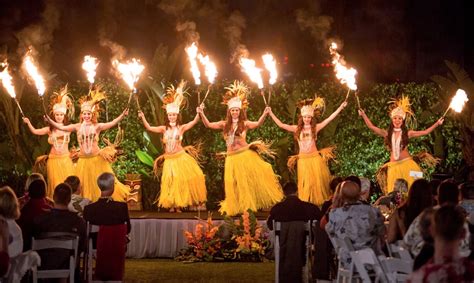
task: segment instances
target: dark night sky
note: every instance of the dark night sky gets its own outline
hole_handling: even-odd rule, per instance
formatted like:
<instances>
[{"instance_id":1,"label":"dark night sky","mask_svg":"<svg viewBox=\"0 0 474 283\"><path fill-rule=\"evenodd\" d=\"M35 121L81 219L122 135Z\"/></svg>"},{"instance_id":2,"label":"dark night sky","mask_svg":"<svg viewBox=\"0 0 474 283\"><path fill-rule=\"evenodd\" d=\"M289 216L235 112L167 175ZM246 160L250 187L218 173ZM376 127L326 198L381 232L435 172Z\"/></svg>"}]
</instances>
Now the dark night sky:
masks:
<instances>
[{"instance_id":1,"label":"dark night sky","mask_svg":"<svg viewBox=\"0 0 474 283\"><path fill-rule=\"evenodd\" d=\"M243 78L241 71L229 61L238 43L243 44L250 52L250 57L257 58L267 50L278 57L280 72L291 78L319 78L332 79L332 68L320 66L330 61L326 45L329 39L336 38L345 45L342 52L348 62L359 71L358 79L360 83L404 81L427 81L432 74L444 74L447 70L443 63L444 59L452 60L465 68L473 78L474 71L474 53L471 13L473 5L469 1L455 0L390 1L376 0L322 0L318 1L302 0L215 0L211 1L175 0L154 1L150 0L66 0L62 1L14 0L0 0L0 59L8 58L12 65L18 65L27 45L32 44L39 52L39 59L47 72L58 74L63 81L84 80L84 75L80 67L83 56L91 53L105 63L115 54L105 46L105 41L123 46L127 50L126 57L138 56L149 67L155 51L160 44L166 46L171 53L176 47L180 49L198 32L200 47L218 62L219 78ZM183 52L177 68L173 70L173 79L188 78L187 63ZM176 25L185 22L196 22L196 31L177 32ZM107 65L102 63L98 71L99 78L107 75Z\"/></svg>"}]
</instances>

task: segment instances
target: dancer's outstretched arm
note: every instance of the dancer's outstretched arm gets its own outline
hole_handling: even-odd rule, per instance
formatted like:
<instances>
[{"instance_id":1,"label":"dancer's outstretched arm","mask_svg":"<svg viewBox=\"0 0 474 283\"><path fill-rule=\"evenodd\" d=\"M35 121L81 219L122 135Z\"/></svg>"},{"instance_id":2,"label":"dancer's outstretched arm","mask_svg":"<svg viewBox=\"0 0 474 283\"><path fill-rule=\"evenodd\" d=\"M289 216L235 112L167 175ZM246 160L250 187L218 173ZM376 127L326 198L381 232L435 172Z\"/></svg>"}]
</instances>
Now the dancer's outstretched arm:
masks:
<instances>
[{"instance_id":1,"label":"dancer's outstretched arm","mask_svg":"<svg viewBox=\"0 0 474 283\"><path fill-rule=\"evenodd\" d=\"M24 123L26 123L27 124L29 129L33 134L38 135L45 135L49 133L49 127L45 127L38 129L34 128L34 126L33 126L28 118L24 117L23 119Z\"/></svg>"},{"instance_id":2,"label":"dancer's outstretched arm","mask_svg":"<svg viewBox=\"0 0 474 283\"><path fill-rule=\"evenodd\" d=\"M103 131L111 128L117 125L124 117L128 115L128 113L129 109L127 107L118 117L111 121L106 123L98 123L97 131Z\"/></svg>"},{"instance_id":3,"label":"dancer's outstretched arm","mask_svg":"<svg viewBox=\"0 0 474 283\"><path fill-rule=\"evenodd\" d=\"M139 110L138 115L141 119L146 129L146 130L157 133L163 133L166 131L166 127L164 126L151 126L146 119L142 111L140 111Z\"/></svg>"},{"instance_id":4,"label":"dancer's outstretched arm","mask_svg":"<svg viewBox=\"0 0 474 283\"><path fill-rule=\"evenodd\" d=\"M77 130L77 128L79 125L77 122L76 124L64 125L60 124L51 119L48 115L46 115L44 116L48 123L52 125L56 128L63 131L72 132Z\"/></svg>"},{"instance_id":5,"label":"dancer's outstretched arm","mask_svg":"<svg viewBox=\"0 0 474 283\"><path fill-rule=\"evenodd\" d=\"M341 103L341 104L331 115L320 123L319 122L316 126L316 133L317 133L330 123L347 105L347 102L345 101Z\"/></svg>"},{"instance_id":6,"label":"dancer's outstretched arm","mask_svg":"<svg viewBox=\"0 0 474 283\"><path fill-rule=\"evenodd\" d=\"M360 116L362 117L365 123L368 127L371 130L376 134L382 137L388 136L387 135L387 131L379 128L374 125L373 124L362 109L359 109L358 111Z\"/></svg>"},{"instance_id":7,"label":"dancer's outstretched arm","mask_svg":"<svg viewBox=\"0 0 474 283\"><path fill-rule=\"evenodd\" d=\"M426 135L430 133L436 128L440 125L442 125L444 121L444 118L440 118L440 119L436 121L433 125L428 128L424 130L418 131L414 131L412 130L408 131L408 137L411 138L418 137Z\"/></svg>"},{"instance_id":8,"label":"dancer's outstretched arm","mask_svg":"<svg viewBox=\"0 0 474 283\"><path fill-rule=\"evenodd\" d=\"M270 108L269 113L269 114L272 119L276 124L279 127L287 131L292 132L296 132L297 128L297 126L295 125L289 125L282 122L276 116L272 111L270 107L267 108Z\"/></svg>"},{"instance_id":9,"label":"dancer's outstretched arm","mask_svg":"<svg viewBox=\"0 0 474 283\"><path fill-rule=\"evenodd\" d=\"M246 127L249 129L253 129L257 128L262 125L265 120L265 119L268 114L270 110L269 106L268 108L267 106L257 122L253 121L246 121Z\"/></svg>"},{"instance_id":10,"label":"dancer's outstretched arm","mask_svg":"<svg viewBox=\"0 0 474 283\"><path fill-rule=\"evenodd\" d=\"M199 120L199 113L196 113L195 118L191 121L183 125L182 130L183 133L190 129L194 126L196 125Z\"/></svg>"},{"instance_id":11,"label":"dancer's outstretched arm","mask_svg":"<svg viewBox=\"0 0 474 283\"><path fill-rule=\"evenodd\" d=\"M214 122L210 122L205 115L202 108L201 107L197 107L197 113L199 113L205 127L208 128L219 130L224 128L225 123L224 121Z\"/></svg>"}]
</instances>

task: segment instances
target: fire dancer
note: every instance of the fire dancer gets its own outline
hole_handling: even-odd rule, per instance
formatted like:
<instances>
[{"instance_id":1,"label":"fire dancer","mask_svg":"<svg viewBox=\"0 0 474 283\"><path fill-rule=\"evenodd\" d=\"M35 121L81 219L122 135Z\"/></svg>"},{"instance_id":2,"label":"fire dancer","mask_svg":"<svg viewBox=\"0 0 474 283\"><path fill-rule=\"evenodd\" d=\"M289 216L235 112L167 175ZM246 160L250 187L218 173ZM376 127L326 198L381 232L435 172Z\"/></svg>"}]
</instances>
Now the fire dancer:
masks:
<instances>
[{"instance_id":1,"label":"fire dancer","mask_svg":"<svg viewBox=\"0 0 474 283\"><path fill-rule=\"evenodd\" d=\"M36 135L48 135L48 143L52 146L49 155L44 155L37 158L34 168L36 170L46 169L47 175L47 196L52 199L54 190L57 185L63 182L68 176L73 175L74 171L73 163L71 159L68 146L70 139L70 132L60 130L51 126L49 126L37 129L32 125L29 119L25 117L23 120L28 126L29 130ZM56 122L60 125L68 124L68 120L74 116L74 106L71 99L66 84L66 86L56 93L52 100L51 114ZM69 115L65 115L69 112Z\"/></svg>"},{"instance_id":2,"label":"fire dancer","mask_svg":"<svg viewBox=\"0 0 474 283\"><path fill-rule=\"evenodd\" d=\"M181 212L181 208L192 206L196 207L200 209L207 199L206 194L205 178L203 173L197 162L199 160L198 151L195 147L191 146L182 147L181 142L183 138L183 134L197 123L199 119L198 113L193 120L185 124L181 124L180 108L184 105L185 83L183 80L176 88L172 86L167 89L167 94L164 99L165 106L168 120L165 125L152 127L147 121L142 111L140 111L139 116L142 120L145 127L148 131L163 134L163 141L165 153L156 159L154 170L156 176L162 164L163 166L161 181L161 190L158 202L158 206L170 209L170 212Z\"/></svg>"},{"instance_id":3,"label":"fire dancer","mask_svg":"<svg viewBox=\"0 0 474 283\"><path fill-rule=\"evenodd\" d=\"M81 110L80 123L73 124L65 126L55 122L47 116L49 123L61 131L76 132L80 148L79 157L75 171L80 180L83 187L83 197L90 199L94 202L98 200L101 194L97 182L98 176L105 172L113 173L112 167L108 160L110 160L110 153L105 148L101 150L98 145L100 132L107 130L117 125L129 112L127 107L118 117L111 121L106 123L98 123L99 109L99 102L106 97L99 87L94 90L89 95L81 99ZM114 200L121 201L125 201L130 190L128 186L122 184L116 179L114 194L112 196Z\"/></svg>"},{"instance_id":4,"label":"fire dancer","mask_svg":"<svg viewBox=\"0 0 474 283\"><path fill-rule=\"evenodd\" d=\"M262 142L257 141L247 145L246 138L247 130L256 128L262 125L270 109L266 109L257 122L247 120L246 113L246 109L248 105L247 96L249 90L247 86L241 82L236 81L226 88L227 92L224 96L224 102L228 107L226 121L210 122L204 114L202 105L196 109L201 116L205 126L212 129L222 130L227 147L224 178L225 188L225 200L220 203L221 207L219 211L228 215L234 215L241 213L250 209L257 212L258 209L270 207L281 200L283 196L278 179L269 163L265 162L259 154L264 154L272 156L272 153L267 145Z\"/></svg>"},{"instance_id":5,"label":"fire dancer","mask_svg":"<svg viewBox=\"0 0 474 283\"><path fill-rule=\"evenodd\" d=\"M326 148L318 152L316 144L317 134L337 116L347 105L345 101L327 118L318 124L317 119L322 115L325 108L325 103L322 97L316 97L313 99L307 99L299 102L300 112L297 125L289 125L282 123L270 109L269 115L279 127L294 134L294 138L298 145L299 151L298 155L292 156L288 161L288 166L292 172L297 165L298 191L298 196L301 200L321 206L331 195L329 185L331 177L327 164L328 159L333 158L332 147Z\"/></svg>"},{"instance_id":6,"label":"fire dancer","mask_svg":"<svg viewBox=\"0 0 474 283\"><path fill-rule=\"evenodd\" d=\"M378 135L385 139L385 143L390 152L390 161L382 166L377 174L378 181L383 189L385 189L385 193L393 192L395 180L400 178L406 180L409 188L416 178L417 172L423 172L418 164L413 160L408 151L408 147L409 139L426 135L430 133L437 127L443 123L444 119L441 118L428 128L421 131L410 130L407 128L412 126L412 121L414 113L411 109L411 105L408 97L403 97L400 99L392 102L390 113L391 123L388 130L381 129L373 125L373 124L362 109L359 109L359 114L363 119L368 128ZM437 164L437 160L427 153L422 156L420 156L427 165L434 166Z\"/></svg>"}]
</instances>

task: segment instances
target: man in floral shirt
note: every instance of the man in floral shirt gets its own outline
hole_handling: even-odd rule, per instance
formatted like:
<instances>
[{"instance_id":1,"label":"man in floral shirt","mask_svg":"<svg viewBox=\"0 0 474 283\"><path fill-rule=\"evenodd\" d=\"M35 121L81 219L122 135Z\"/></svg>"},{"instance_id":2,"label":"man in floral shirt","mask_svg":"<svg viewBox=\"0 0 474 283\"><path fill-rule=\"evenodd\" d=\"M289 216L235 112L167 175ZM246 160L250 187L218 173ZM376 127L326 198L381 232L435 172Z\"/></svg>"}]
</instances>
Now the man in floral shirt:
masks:
<instances>
[{"instance_id":1,"label":"man in floral shirt","mask_svg":"<svg viewBox=\"0 0 474 283\"><path fill-rule=\"evenodd\" d=\"M360 187L355 183L351 181L344 181L341 188L342 196L344 203L343 207L334 208L329 214L329 221L325 228L330 238L349 239L353 247L357 250L369 247L373 249L376 254L381 254L381 240L385 233L384 218L378 209L363 203L359 200L360 196ZM342 249L339 252L339 257L344 268L349 268L351 261L349 251Z\"/></svg>"},{"instance_id":2,"label":"man in floral shirt","mask_svg":"<svg viewBox=\"0 0 474 283\"><path fill-rule=\"evenodd\" d=\"M465 257L461 257L459 251L460 242L465 236L465 217L463 212L459 207L449 204L439 208L435 213L432 221L434 244L435 242L435 250L434 257L428 263L424 265L418 270L410 275L408 282L474 282L474 262Z\"/></svg>"}]
</instances>

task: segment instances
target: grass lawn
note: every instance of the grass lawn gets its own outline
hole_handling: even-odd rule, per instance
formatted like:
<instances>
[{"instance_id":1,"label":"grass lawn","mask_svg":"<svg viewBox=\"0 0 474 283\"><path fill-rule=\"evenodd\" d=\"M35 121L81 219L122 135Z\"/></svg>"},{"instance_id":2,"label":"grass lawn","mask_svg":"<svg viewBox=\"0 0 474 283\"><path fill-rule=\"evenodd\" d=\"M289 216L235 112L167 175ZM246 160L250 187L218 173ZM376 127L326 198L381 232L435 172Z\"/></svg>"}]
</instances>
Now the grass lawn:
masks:
<instances>
[{"instance_id":1,"label":"grass lawn","mask_svg":"<svg viewBox=\"0 0 474 283\"><path fill-rule=\"evenodd\" d=\"M195 263L188 263L178 262L171 259L126 259L125 276L124 282L131 282L135 283L148 282L220 282L228 283L233 282L274 282L274 262L252 263L254 262L227 262Z\"/></svg>"}]
</instances>

